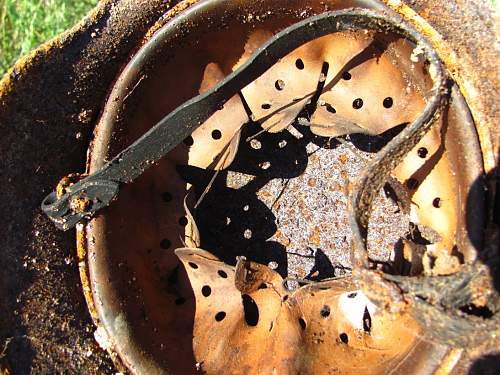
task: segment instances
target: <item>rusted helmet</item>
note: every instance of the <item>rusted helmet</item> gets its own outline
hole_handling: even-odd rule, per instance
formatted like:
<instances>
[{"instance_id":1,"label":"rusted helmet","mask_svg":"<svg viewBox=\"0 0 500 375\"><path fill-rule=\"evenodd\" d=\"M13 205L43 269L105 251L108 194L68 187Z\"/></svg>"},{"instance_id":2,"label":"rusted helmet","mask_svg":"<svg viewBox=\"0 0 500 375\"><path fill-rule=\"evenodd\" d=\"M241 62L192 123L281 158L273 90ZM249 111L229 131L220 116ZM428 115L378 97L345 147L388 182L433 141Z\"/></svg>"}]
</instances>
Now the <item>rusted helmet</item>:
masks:
<instances>
[{"instance_id":1,"label":"rusted helmet","mask_svg":"<svg viewBox=\"0 0 500 375\"><path fill-rule=\"evenodd\" d=\"M41 206L60 228L69 229L76 223L81 272L87 304L97 327L95 336L120 366L134 373L285 374L340 373L450 373L470 346L495 347L499 305L487 264L479 260L488 213L481 179L485 164L478 130L442 40L424 20L402 8L390 8L376 1L344 2L314 1L266 2L202 1L176 6L156 24L112 85L89 147L86 174L66 176Z\"/></svg>"}]
</instances>

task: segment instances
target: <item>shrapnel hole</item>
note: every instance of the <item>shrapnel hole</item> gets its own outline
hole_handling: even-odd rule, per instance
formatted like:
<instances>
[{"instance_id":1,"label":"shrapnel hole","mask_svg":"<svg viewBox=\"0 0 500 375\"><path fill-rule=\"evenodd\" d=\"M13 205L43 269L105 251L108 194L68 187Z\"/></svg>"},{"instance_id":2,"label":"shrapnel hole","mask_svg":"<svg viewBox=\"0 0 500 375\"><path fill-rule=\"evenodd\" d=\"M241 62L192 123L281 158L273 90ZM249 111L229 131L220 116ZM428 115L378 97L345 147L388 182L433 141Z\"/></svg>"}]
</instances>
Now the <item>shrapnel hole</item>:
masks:
<instances>
[{"instance_id":1,"label":"shrapnel hole","mask_svg":"<svg viewBox=\"0 0 500 375\"><path fill-rule=\"evenodd\" d=\"M242 294L242 301L244 312L245 322L250 326L257 326L259 319L259 311L258 306L254 300L253 299L253 298L246 294Z\"/></svg>"},{"instance_id":2,"label":"shrapnel hole","mask_svg":"<svg viewBox=\"0 0 500 375\"><path fill-rule=\"evenodd\" d=\"M188 262L189 266L194 269L198 269L198 265L197 264L192 262Z\"/></svg>"},{"instance_id":3,"label":"shrapnel hole","mask_svg":"<svg viewBox=\"0 0 500 375\"><path fill-rule=\"evenodd\" d=\"M271 104L267 103L263 103L261 106L262 109L266 109L266 110L271 108Z\"/></svg>"}]
</instances>

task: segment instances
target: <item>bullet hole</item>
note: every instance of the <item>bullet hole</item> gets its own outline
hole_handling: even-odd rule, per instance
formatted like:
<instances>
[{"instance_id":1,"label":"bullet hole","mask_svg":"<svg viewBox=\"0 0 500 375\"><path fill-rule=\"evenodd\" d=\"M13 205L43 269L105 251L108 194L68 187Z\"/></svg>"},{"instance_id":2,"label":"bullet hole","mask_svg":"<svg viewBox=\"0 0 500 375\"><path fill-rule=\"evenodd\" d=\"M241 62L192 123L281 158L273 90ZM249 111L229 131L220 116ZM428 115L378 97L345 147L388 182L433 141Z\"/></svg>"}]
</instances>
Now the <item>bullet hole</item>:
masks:
<instances>
[{"instance_id":1,"label":"bullet hole","mask_svg":"<svg viewBox=\"0 0 500 375\"><path fill-rule=\"evenodd\" d=\"M354 109L358 109L362 108L363 104L363 100L361 98L357 98L353 101L352 105Z\"/></svg>"},{"instance_id":2,"label":"bullet hole","mask_svg":"<svg viewBox=\"0 0 500 375\"><path fill-rule=\"evenodd\" d=\"M171 241L167 239L162 239L160 242L160 246L162 249L166 249L170 248L171 244Z\"/></svg>"},{"instance_id":3,"label":"bullet hole","mask_svg":"<svg viewBox=\"0 0 500 375\"><path fill-rule=\"evenodd\" d=\"M226 316L226 313L223 311L219 312L215 315L215 320L218 322L222 321Z\"/></svg>"},{"instance_id":4,"label":"bullet hole","mask_svg":"<svg viewBox=\"0 0 500 375\"><path fill-rule=\"evenodd\" d=\"M192 146L194 143L193 137L189 136L188 137L184 139L183 143L187 146Z\"/></svg>"},{"instance_id":5,"label":"bullet hole","mask_svg":"<svg viewBox=\"0 0 500 375\"><path fill-rule=\"evenodd\" d=\"M198 265L197 264L192 262L188 262L189 266L194 269L198 269Z\"/></svg>"},{"instance_id":6,"label":"bullet hole","mask_svg":"<svg viewBox=\"0 0 500 375\"><path fill-rule=\"evenodd\" d=\"M206 285L202 287L202 295L205 297L207 297L211 295L211 287L207 285Z\"/></svg>"},{"instance_id":7,"label":"bullet hole","mask_svg":"<svg viewBox=\"0 0 500 375\"><path fill-rule=\"evenodd\" d=\"M183 216L184 217L179 218L178 222L180 226L186 226L188 224L188 220L187 217Z\"/></svg>"},{"instance_id":8,"label":"bullet hole","mask_svg":"<svg viewBox=\"0 0 500 375\"><path fill-rule=\"evenodd\" d=\"M297 68L297 69L302 70L306 67L305 66L303 60L299 58L299 59L296 60L295 64Z\"/></svg>"},{"instance_id":9,"label":"bullet hole","mask_svg":"<svg viewBox=\"0 0 500 375\"><path fill-rule=\"evenodd\" d=\"M275 87L278 91L282 91L283 90L285 86L285 82L283 80L279 79L275 81Z\"/></svg>"},{"instance_id":10,"label":"bullet hole","mask_svg":"<svg viewBox=\"0 0 500 375\"><path fill-rule=\"evenodd\" d=\"M221 131L217 129L216 129L212 131L211 135L214 140L218 140L221 139L222 135Z\"/></svg>"},{"instance_id":11,"label":"bullet hole","mask_svg":"<svg viewBox=\"0 0 500 375\"><path fill-rule=\"evenodd\" d=\"M383 106L388 109L389 107L390 109L393 105L393 101L392 97L386 97L383 101Z\"/></svg>"},{"instance_id":12,"label":"bullet hole","mask_svg":"<svg viewBox=\"0 0 500 375\"><path fill-rule=\"evenodd\" d=\"M253 298L246 294L242 294L242 301L244 312L245 322L250 326L257 326L259 319L259 310L257 305Z\"/></svg>"}]
</instances>

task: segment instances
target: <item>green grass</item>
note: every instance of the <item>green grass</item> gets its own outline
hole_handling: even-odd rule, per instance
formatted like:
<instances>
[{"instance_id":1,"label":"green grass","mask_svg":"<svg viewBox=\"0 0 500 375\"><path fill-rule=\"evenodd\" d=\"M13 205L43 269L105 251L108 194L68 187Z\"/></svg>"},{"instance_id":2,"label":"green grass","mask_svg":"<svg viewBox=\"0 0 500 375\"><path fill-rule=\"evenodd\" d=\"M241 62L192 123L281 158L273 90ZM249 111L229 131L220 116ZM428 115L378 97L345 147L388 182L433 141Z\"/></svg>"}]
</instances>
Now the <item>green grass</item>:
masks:
<instances>
[{"instance_id":1,"label":"green grass","mask_svg":"<svg viewBox=\"0 0 500 375\"><path fill-rule=\"evenodd\" d=\"M0 78L17 59L51 38L72 26L77 22L96 4L98 0L0 0Z\"/></svg>"}]
</instances>

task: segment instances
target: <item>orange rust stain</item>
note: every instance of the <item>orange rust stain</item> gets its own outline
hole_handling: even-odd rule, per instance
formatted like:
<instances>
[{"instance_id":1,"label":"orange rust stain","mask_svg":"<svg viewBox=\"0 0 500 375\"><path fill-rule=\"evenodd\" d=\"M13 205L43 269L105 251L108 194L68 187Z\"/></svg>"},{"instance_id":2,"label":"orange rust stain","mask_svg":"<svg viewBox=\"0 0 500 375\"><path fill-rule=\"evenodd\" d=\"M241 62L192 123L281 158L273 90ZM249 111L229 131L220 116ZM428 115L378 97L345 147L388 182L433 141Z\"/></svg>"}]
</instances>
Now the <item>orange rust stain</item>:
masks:
<instances>
[{"instance_id":1,"label":"orange rust stain","mask_svg":"<svg viewBox=\"0 0 500 375\"><path fill-rule=\"evenodd\" d=\"M348 158L345 154L341 154L338 158L339 160L342 164L346 164L348 160Z\"/></svg>"},{"instance_id":2,"label":"orange rust stain","mask_svg":"<svg viewBox=\"0 0 500 375\"><path fill-rule=\"evenodd\" d=\"M309 242L317 246L321 245L320 244L320 229L317 227L315 227L309 236Z\"/></svg>"}]
</instances>

